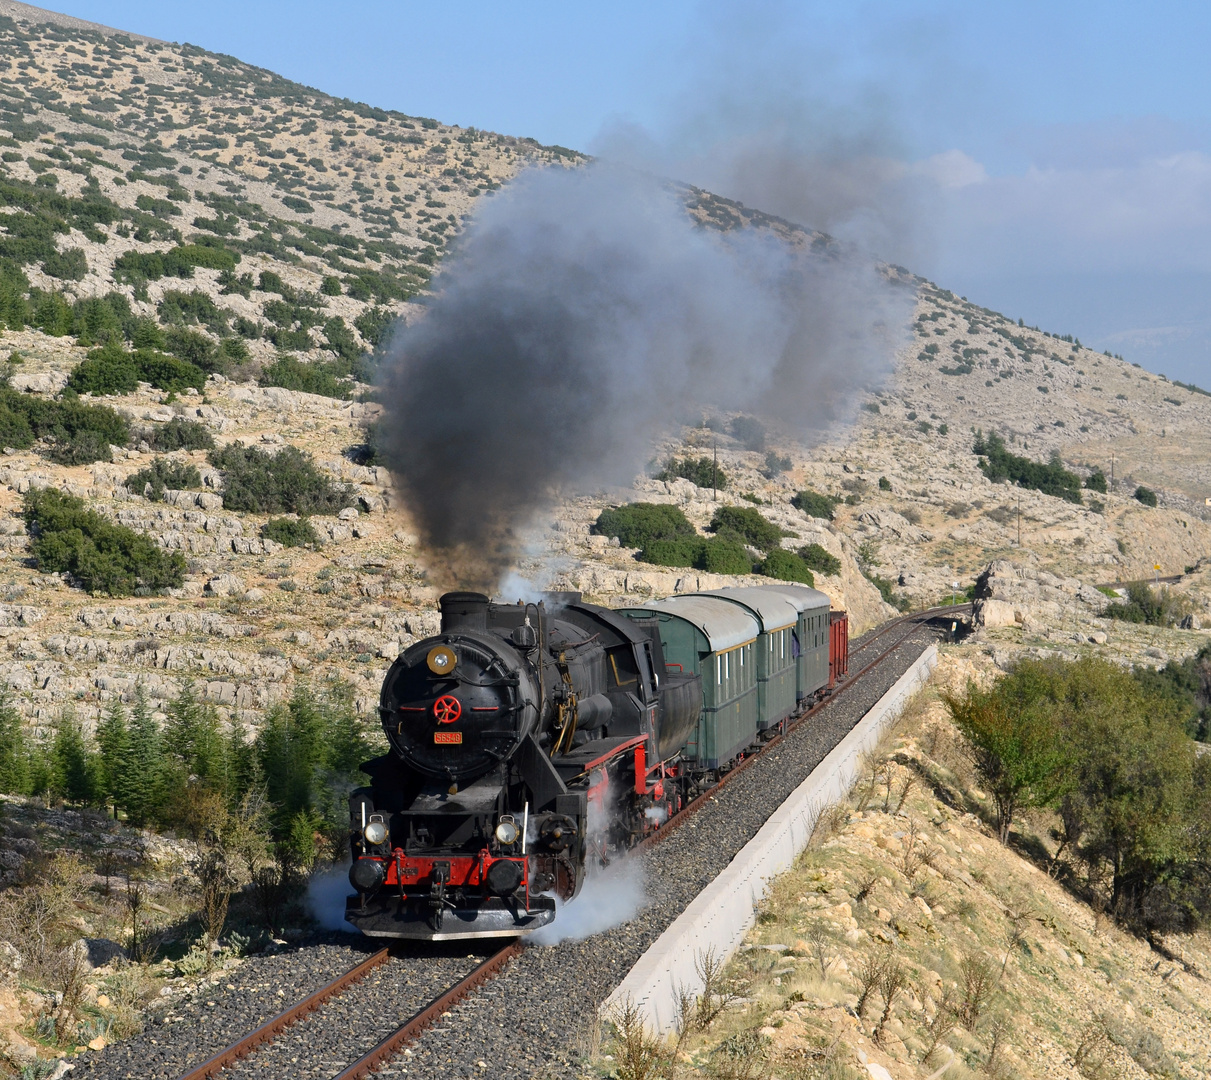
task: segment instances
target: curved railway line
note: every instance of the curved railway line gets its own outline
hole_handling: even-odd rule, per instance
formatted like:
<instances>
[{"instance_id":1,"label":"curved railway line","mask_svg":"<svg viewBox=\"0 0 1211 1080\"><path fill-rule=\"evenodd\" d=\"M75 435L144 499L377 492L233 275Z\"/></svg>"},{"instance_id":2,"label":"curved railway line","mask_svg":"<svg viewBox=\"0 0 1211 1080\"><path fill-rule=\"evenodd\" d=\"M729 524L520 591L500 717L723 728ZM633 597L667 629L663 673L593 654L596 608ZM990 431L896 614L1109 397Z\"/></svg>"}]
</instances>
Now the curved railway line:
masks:
<instances>
[{"instance_id":1,"label":"curved railway line","mask_svg":"<svg viewBox=\"0 0 1211 1080\"><path fill-rule=\"evenodd\" d=\"M373 1075L527 951L523 942L514 942L483 959L477 956L456 958L399 943L375 952L196 1065L197 1051L184 1053L173 1071L172 1054L165 1054L162 1066L146 1071L107 1068L107 1053L87 1054L77 1075L100 1078L140 1076L175 1077L181 1080L292 1074L299 1077L324 1077L333 1080L358 1080ZM778 749L806 726L806 722L851 696L929 624L947 633L946 622L970 611L970 603L936 608L900 617L850 642L850 674L838 682L830 695L791 720L755 753L748 756L638 847L649 852L683 830L708 804L718 806L720 793L748 774L758 762L781 756ZM377 1042L401 1006L415 1010Z\"/></svg>"}]
</instances>

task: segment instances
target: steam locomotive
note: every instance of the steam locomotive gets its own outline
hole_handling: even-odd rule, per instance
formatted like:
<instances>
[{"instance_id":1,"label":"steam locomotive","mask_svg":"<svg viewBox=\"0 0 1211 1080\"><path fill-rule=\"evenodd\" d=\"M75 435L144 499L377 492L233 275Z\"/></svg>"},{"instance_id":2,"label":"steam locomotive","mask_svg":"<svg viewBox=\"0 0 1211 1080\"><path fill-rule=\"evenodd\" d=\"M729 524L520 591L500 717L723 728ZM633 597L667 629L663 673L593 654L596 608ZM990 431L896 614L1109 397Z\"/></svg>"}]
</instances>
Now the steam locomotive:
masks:
<instances>
[{"instance_id":1,"label":"steam locomotive","mask_svg":"<svg viewBox=\"0 0 1211 1080\"><path fill-rule=\"evenodd\" d=\"M588 604L577 593L551 593L538 603L499 604L478 593L454 592L441 597L441 633L410 646L389 669L382 687L379 712L391 750L362 766L372 782L350 796L352 866L345 918L366 935L433 940L524 935L555 919L556 903L577 896L594 861L603 863L648 835L845 673L848 626L843 612L830 612L826 595L800 586L772 585L682 595L619 611Z\"/></svg>"}]
</instances>

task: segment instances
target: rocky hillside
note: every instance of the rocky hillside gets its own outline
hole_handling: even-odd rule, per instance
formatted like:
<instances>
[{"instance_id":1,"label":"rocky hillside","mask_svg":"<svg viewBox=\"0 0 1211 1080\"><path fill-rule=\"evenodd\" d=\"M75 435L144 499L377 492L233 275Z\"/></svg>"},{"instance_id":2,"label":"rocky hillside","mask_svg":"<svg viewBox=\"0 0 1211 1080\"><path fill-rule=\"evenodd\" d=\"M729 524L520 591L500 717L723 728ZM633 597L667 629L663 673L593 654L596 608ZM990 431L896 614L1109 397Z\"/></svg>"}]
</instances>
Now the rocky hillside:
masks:
<instances>
[{"instance_id":1,"label":"rocky hillside","mask_svg":"<svg viewBox=\"0 0 1211 1080\"><path fill-rule=\"evenodd\" d=\"M394 319L418 316L413 304L480 201L528 165L571 166L582 158L571 151L338 100L228 57L96 27L16 3L0 3L0 328L10 387L35 404L62 401L68 381L127 420L130 442L66 456L51 436L5 447L0 477L0 676L42 724L70 701L86 719L141 680L158 701L192 678L209 701L252 724L300 678L349 680L363 709L372 710L383 671L399 649L436 627L435 594L385 469L372 462L364 428L376 415L368 361ZM1022 645L1050 633L1079 634L1086 647L1145 646L1098 621L1099 599L1069 603L1086 586L1161 572L1182 575L1192 611L1208 606L1202 565L1209 538L1199 474L1211 397L1005 319L920 280L915 334L888 385L868 400L855 429L809 451L790 433L732 436L734 416L704 417L704 426L671 433L654 457L716 449L732 483L717 495L686 480L637 479L632 490L572 496L536 526L518 570L522 579L616 603L739 580L646 564L590 529L602 507L625 499L677 503L703 529L720 503L755 507L786 532L785 548L817 543L839 560L840 571L815 578L861 630L893 612L883 599L930 604L967 588L991 561L1014 561L1030 587L1064 593L1034 606L1019 596L1008 626L989 632ZM93 509L186 557L185 581L164 595L92 596L61 575L37 572L20 512L24 493L48 485L83 497ZM233 509L206 449L152 450L172 419L202 424L216 445L306 451L329 479L351 485L344 511L312 516L317 542L288 548L261 533L271 514ZM1108 493L1074 503L988 481L972 451L974 428L999 431L1015 451L1043 461L1054 451L1084 476L1097 466L1115 478ZM818 234L691 189L686 211L717 229L756 223L800 244ZM153 465L198 468L200 486L156 494L131 476ZM833 521L810 516L790 505L804 488L836 497ZM1193 652L1202 635L1174 630L1165 654ZM1155 509L1131 497L1141 482L1160 492Z\"/></svg>"}]
</instances>

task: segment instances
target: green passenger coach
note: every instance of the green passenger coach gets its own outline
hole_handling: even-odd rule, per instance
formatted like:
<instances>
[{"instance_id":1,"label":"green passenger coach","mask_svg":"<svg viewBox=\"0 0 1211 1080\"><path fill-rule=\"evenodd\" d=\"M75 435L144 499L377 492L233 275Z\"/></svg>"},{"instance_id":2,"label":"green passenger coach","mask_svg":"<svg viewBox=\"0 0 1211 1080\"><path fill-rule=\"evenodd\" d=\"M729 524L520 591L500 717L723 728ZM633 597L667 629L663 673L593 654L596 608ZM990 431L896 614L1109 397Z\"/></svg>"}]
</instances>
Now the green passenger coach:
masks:
<instances>
[{"instance_id":1,"label":"green passenger coach","mask_svg":"<svg viewBox=\"0 0 1211 1080\"><path fill-rule=\"evenodd\" d=\"M617 614L640 621L655 622L668 672L701 675L704 702L699 722L683 753L697 771L723 769L796 713L812 697L830 686L829 653L830 600L824 593L803 586L780 584L728 588L709 592L680 595L621 610Z\"/></svg>"},{"instance_id":2,"label":"green passenger coach","mask_svg":"<svg viewBox=\"0 0 1211 1080\"><path fill-rule=\"evenodd\" d=\"M760 630L756 645L756 671L758 694L758 713L757 730L762 731L780 724L795 712L797 700L797 651L795 647L799 613L796 607L783 595L760 586L727 588L700 594L716 597L739 606L754 616Z\"/></svg>"},{"instance_id":3,"label":"green passenger coach","mask_svg":"<svg viewBox=\"0 0 1211 1080\"><path fill-rule=\"evenodd\" d=\"M637 619L657 618L666 667L702 676L703 706L698 726L685 748L684 756L695 759L698 769L715 769L737 757L755 740L759 716L756 647L760 629L756 617L739 605L701 594L687 594L653 602L640 608L620 609L618 614Z\"/></svg>"},{"instance_id":4,"label":"green passenger coach","mask_svg":"<svg viewBox=\"0 0 1211 1080\"><path fill-rule=\"evenodd\" d=\"M829 685L829 648L830 600L827 595L813 588L786 583L755 587L759 591L782 596L795 607L798 613L797 631L793 645L797 653L797 700L802 703L819 690Z\"/></svg>"}]
</instances>

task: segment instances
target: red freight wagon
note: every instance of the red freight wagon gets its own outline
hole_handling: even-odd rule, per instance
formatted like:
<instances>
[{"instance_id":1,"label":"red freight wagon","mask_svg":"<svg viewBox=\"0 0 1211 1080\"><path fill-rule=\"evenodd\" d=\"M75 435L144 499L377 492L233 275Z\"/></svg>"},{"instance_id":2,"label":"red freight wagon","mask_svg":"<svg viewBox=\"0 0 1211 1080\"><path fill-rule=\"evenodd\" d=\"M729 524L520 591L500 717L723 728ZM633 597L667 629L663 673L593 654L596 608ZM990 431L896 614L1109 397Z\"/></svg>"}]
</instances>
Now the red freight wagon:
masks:
<instances>
[{"instance_id":1,"label":"red freight wagon","mask_svg":"<svg viewBox=\"0 0 1211 1080\"><path fill-rule=\"evenodd\" d=\"M833 687L837 679L847 674L848 670L848 617L846 611L830 611L829 668L829 689Z\"/></svg>"}]
</instances>

